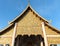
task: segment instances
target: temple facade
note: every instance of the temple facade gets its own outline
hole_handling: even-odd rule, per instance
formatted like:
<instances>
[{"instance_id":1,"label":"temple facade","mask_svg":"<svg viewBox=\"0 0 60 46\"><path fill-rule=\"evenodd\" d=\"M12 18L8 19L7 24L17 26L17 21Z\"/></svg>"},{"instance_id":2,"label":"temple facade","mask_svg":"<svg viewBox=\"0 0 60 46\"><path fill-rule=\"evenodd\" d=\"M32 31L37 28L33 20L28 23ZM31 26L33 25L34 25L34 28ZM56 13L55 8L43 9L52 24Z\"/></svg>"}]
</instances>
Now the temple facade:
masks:
<instances>
[{"instance_id":1,"label":"temple facade","mask_svg":"<svg viewBox=\"0 0 60 46\"><path fill-rule=\"evenodd\" d=\"M60 45L60 31L57 29L53 27L49 24L49 21L48 21L42 17L41 18L41 14L40 16L29 4L22 13L9 23L9 26L8 26L2 30L0 32L0 46L58 46L59 43Z\"/></svg>"}]
</instances>

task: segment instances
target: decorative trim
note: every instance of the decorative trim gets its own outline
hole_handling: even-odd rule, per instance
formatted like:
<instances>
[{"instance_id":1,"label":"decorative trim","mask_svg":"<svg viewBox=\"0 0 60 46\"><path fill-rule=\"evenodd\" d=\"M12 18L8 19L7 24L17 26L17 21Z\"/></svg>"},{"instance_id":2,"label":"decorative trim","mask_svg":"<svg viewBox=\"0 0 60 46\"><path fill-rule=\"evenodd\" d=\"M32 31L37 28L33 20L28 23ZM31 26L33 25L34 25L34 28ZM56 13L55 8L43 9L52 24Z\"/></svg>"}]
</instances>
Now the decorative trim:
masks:
<instances>
[{"instance_id":1,"label":"decorative trim","mask_svg":"<svg viewBox=\"0 0 60 46\"><path fill-rule=\"evenodd\" d=\"M10 35L4 35L0 36L0 38L12 38L12 36Z\"/></svg>"},{"instance_id":2,"label":"decorative trim","mask_svg":"<svg viewBox=\"0 0 60 46\"><path fill-rule=\"evenodd\" d=\"M47 39L46 32L45 31L44 22L40 23L42 24L42 29L44 37L45 46L48 46Z\"/></svg>"},{"instance_id":3,"label":"decorative trim","mask_svg":"<svg viewBox=\"0 0 60 46\"><path fill-rule=\"evenodd\" d=\"M60 37L60 35L47 35L47 37Z\"/></svg>"},{"instance_id":4,"label":"decorative trim","mask_svg":"<svg viewBox=\"0 0 60 46\"><path fill-rule=\"evenodd\" d=\"M17 23L15 23L15 25L12 38L12 46L14 46L14 44L16 33Z\"/></svg>"}]
</instances>

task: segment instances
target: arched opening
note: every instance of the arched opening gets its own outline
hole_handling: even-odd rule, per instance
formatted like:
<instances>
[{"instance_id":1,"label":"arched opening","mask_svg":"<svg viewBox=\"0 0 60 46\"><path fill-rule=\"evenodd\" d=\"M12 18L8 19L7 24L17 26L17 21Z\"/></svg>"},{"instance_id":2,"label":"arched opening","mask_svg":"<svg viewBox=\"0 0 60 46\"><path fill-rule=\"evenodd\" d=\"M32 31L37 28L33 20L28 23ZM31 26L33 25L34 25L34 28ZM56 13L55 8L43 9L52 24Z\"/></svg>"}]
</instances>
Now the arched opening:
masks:
<instances>
[{"instance_id":1,"label":"arched opening","mask_svg":"<svg viewBox=\"0 0 60 46\"><path fill-rule=\"evenodd\" d=\"M15 40L15 42L14 46L42 46L41 43L42 41L43 46L44 46L44 40L42 36L40 35L33 35L27 36L29 35L25 35L21 36L23 35L18 35Z\"/></svg>"}]
</instances>

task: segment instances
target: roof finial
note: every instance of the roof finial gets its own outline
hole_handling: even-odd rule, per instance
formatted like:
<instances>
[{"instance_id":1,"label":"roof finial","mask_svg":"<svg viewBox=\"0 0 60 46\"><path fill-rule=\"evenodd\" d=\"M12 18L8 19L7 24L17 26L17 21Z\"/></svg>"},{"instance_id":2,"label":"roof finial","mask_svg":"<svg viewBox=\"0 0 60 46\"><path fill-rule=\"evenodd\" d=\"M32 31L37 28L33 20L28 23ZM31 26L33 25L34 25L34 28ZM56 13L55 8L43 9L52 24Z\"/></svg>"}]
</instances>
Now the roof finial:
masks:
<instances>
[{"instance_id":1,"label":"roof finial","mask_svg":"<svg viewBox=\"0 0 60 46\"><path fill-rule=\"evenodd\" d=\"M30 5L30 0L28 0L28 5Z\"/></svg>"}]
</instances>

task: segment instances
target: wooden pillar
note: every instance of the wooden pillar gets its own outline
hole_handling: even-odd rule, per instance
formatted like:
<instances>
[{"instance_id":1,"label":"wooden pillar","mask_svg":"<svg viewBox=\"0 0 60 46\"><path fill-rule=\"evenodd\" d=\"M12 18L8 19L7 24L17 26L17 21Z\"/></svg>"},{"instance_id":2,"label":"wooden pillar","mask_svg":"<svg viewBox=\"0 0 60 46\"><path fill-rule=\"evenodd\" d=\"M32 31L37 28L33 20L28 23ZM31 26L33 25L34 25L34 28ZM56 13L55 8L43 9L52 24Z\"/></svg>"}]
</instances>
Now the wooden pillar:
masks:
<instances>
[{"instance_id":1,"label":"wooden pillar","mask_svg":"<svg viewBox=\"0 0 60 46\"><path fill-rule=\"evenodd\" d=\"M2 45L5 46L5 45L6 44Z\"/></svg>"},{"instance_id":2,"label":"wooden pillar","mask_svg":"<svg viewBox=\"0 0 60 46\"><path fill-rule=\"evenodd\" d=\"M41 46L43 46L43 42L41 40Z\"/></svg>"},{"instance_id":3,"label":"wooden pillar","mask_svg":"<svg viewBox=\"0 0 60 46\"><path fill-rule=\"evenodd\" d=\"M44 22L40 23L42 24L42 29L44 37L44 40L45 46L48 46L47 39L46 32L45 31Z\"/></svg>"},{"instance_id":4,"label":"wooden pillar","mask_svg":"<svg viewBox=\"0 0 60 46\"><path fill-rule=\"evenodd\" d=\"M17 23L15 23L14 28L12 39L12 46L14 46L15 39L16 33Z\"/></svg>"}]
</instances>

